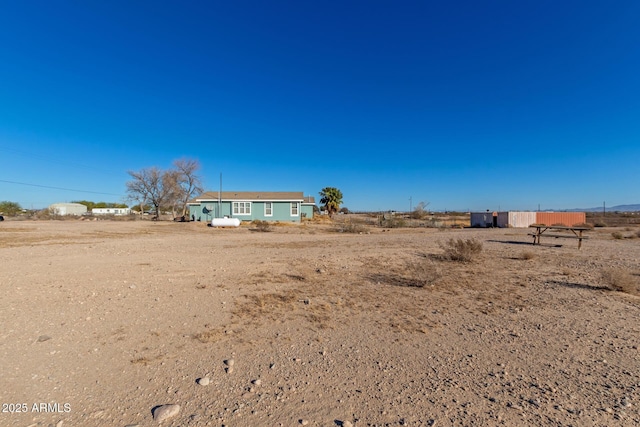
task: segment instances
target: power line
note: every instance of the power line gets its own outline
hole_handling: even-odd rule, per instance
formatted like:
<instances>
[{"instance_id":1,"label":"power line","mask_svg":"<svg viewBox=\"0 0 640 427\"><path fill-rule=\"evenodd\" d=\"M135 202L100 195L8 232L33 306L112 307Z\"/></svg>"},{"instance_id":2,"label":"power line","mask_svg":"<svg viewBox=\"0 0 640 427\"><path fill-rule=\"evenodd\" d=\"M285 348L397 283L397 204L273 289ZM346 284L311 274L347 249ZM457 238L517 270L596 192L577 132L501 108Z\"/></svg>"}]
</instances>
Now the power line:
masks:
<instances>
[{"instance_id":1,"label":"power line","mask_svg":"<svg viewBox=\"0 0 640 427\"><path fill-rule=\"evenodd\" d=\"M117 196L121 196L121 194L118 194L102 192L89 191L85 190L71 189L66 188L49 186L34 184L18 182L5 180L0 180L0 182L19 185L29 186L43 188L60 190L67 191L86 193L95 194L106 195Z\"/></svg>"}]
</instances>

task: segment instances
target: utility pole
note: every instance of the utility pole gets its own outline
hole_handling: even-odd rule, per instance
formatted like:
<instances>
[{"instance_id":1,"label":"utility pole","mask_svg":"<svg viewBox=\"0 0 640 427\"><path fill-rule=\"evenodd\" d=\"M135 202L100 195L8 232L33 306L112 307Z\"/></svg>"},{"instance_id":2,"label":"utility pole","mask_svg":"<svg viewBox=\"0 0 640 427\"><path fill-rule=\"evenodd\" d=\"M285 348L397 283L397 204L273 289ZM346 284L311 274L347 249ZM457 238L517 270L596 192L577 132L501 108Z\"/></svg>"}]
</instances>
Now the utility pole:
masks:
<instances>
[{"instance_id":1,"label":"utility pole","mask_svg":"<svg viewBox=\"0 0 640 427\"><path fill-rule=\"evenodd\" d=\"M222 173L220 173L219 193L218 198L218 210L217 215L214 216L217 218L222 218L221 209L221 203L222 183Z\"/></svg>"},{"instance_id":2,"label":"utility pole","mask_svg":"<svg viewBox=\"0 0 640 427\"><path fill-rule=\"evenodd\" d=\"M410 227L412 224L412 196L410 196L409 200L410 202L410 206L409 215Z\"/></svg>"}]
</instances>

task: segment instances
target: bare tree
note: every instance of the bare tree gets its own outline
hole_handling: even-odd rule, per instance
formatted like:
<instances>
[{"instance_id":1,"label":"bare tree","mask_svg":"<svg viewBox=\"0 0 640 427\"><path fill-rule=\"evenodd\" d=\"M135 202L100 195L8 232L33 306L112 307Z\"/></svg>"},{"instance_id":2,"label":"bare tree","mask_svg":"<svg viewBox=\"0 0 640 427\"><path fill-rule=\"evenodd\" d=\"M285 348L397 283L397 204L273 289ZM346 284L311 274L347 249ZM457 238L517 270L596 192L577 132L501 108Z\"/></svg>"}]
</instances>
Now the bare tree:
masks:
<instances>
[{"instance_id":1,"label":"bare tree","mask_svg":"<svg viewBox=\"0 0 640 427\"><path fill-rule=\"evenodd\" d=\"M141 171L129 171L128 173L133 179L126 183L129 199L138 201L141 205L145 203L149 203L155 207L155 219L158 219L160 213L162 208L172 204L177 198L177 171L163 171L156 167L142 169Z\"/></svg>"},{"instance_id":2,"label":"bare tree","mask_svg":"<svg viewBox=\"0 0 640 427\"><path fill-rule=\"evenodd\" d=\"M196 172L200 169L200 165L197 160L184 158L176 160L173 164L178 175L176 181L178 186L177 191L177 201L181 204L182 210L182 216L186 215L187 203L194 195L202 193L203 189L201 178Z\"/></svg>"},{"instance_id":3,"label":"bare tree","mask_svg":"<svg viewBox=\"0 0 640 427\"><path fill-rule=\"evenodd\" d=\"M415 219L423 219L427 214L428 213L427 208L430 203L431 202L426 202L422 201L418 203L414 209L410 214L410 218Z\"/></svg>"}]
</instances>

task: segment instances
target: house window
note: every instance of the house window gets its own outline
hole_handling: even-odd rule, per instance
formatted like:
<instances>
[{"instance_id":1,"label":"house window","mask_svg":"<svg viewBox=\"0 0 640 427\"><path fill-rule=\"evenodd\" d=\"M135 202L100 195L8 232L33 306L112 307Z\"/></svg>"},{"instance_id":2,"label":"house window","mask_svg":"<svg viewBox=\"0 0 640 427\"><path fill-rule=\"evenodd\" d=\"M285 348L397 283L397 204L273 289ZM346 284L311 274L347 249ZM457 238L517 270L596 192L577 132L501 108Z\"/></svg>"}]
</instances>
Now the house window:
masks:
<instances>
[{"instance_id":1,"label":"house window","mask_svg":"<svg viewBox=\"0 0 640 427\"><path fill-rule=\"evenodd\" d=\"M264 207L264 215L267 216L271 216L273 215L272 206L272 202L265 202Z\"/></svg>"},{"instance_id":2,"label":"house window","mask_svg":"<svg viewBox=\"0 0 640 427\"><path fill-rule=\"evenodd\" d=\"M292 202L291 205L291 216L298 216L299 214L299 203L295 202Z\"/></svg>"},{"instance_id":3,"label":"house window","mask_svg":"<svg viewBox=\"0 0 640 427\"><path fill-rule=\"evenodd\" d=\"M236 215L251 215L251 202L233 202L233 214Z\"/></svg>"}]
</instances>

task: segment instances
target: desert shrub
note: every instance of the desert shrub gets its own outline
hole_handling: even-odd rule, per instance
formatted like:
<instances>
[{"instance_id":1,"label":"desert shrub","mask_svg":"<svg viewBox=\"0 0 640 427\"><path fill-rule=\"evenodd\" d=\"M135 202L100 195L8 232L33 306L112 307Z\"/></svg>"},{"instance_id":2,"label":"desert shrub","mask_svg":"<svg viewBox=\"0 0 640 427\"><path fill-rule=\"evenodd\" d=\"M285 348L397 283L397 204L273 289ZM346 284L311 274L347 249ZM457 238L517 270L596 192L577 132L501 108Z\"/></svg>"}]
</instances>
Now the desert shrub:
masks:
<instances>
[{"instance_id":1,"label":"desert shrub","mask_svg":"<svg viewBox=\"0 0 640 427\"><path fill-rule=\"evenodd\" d=\"M581 223L574 226L578 227L582 227L592 229L594 228L594 224L588 223Z\"/></svg>"},{"instance_id":2,"label":"desert shrub","mask_svg":"<svg viewBox=\"0 0 640 427\"><path fill-rule=\"evenodd\" d=\"M625 238L621 232L616 231L611 233L612 237L617 240Z\"/></svg>"},{"instance_id":3,"label":"desert shrub","mask_svg":"<svg viewBox=\"0 0 640 427\"><path fill-rule=\"evenodd\" d=\"M429 228L436 228L443 229L445 225L443 221L435 217L434 217L427 219L425 226Z\"/></svg>"},{"instance_id":4,"label":"desert shrub","mask_svg":"<svg viewBox=\"0 0 640 427\"><path fill-rule=\"evenodd\" d=\"M42 209L44 210L35 211L33 215L34 218L40 220L46 219L50 219L52 217L53 213L53 212L48 209Z\"/></svg>"},{"instance_id":5,"label":"desert shrub","mask_svg":"<svg viewBox=\"0 0 640 427\"><path fill-rule=\"evenodd\" d=\"M601 279L609 289L636 295L640 294L638 284L633 276L627 271L616 269L607 269L602 272Z\"/></svg>"},{"instance_id":6,"label":"desert shrub","mask_svg":"<svg viewBox=\"0 0 640 427\"><path fill-rule=\"evenodd\" d=\"M445 243L440 242L440 246L444 251L442 258L447 260L465 262L469 262L482 252L483 246L481 242L475 239L463 239L459 238L457 239L451 238Z\"/></svg>"},{"instance_id":7,"label":"desert shrub","mask_svg":"<svg viewBox=\"0 0 640 427\"><path fill-rule=\"evenodd\" d=\"M402 218L398 217L392 217L387 219L383 219L381 222L381 226L387 228L399 228L406 227L407 225L406 221Z\"/></svg>"},{"instance_id":8,"label":"desert shrub","mask_svg":"<svg viewBox=\"0 0 640 427\"><path fill-rule=\"evenodd\" d=\"M341 223L336 224L335 231L343 233L363 233L368 231L366 226L361 223L356 222L349 220Z\"/></svg>"},{"instance_id":9,"label":"desert shrub","mask_svg":"<svg viewBox=\"0 0 640 427\"><path fill-rule=\"evenodd\" d=\"M520 258L522 260L530 260L535 258L536 254L530 251L526 251L521 253Z\"/></svg>"},{"instance_id":10,"label":"desert shrub","mask_svg":"<svg viewBox=\"0 0 640 427\"><path fill-rule=\"evenodd\" d=\"M259 232L266 232L271 231L270 227L270 223L267 221L257 220L257 219L253 221L253 224Z\"/></svg>"},{"instance_id":11,"label":"desert shrub","mask_svg":"<svg viewBox=\"0 0 640 427\"><path fill-rule=\"evenodd\" d=\"M599 228L603 227L607 227L608 225L604 222L596 222L594 225L594 227L599 227Z\"/></svg>"}]
</instances>

